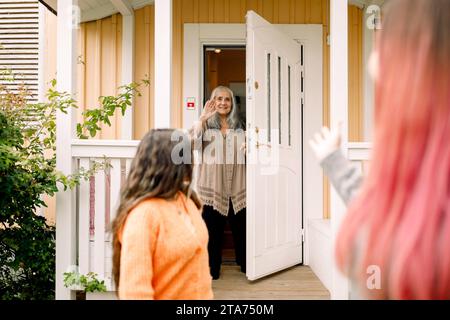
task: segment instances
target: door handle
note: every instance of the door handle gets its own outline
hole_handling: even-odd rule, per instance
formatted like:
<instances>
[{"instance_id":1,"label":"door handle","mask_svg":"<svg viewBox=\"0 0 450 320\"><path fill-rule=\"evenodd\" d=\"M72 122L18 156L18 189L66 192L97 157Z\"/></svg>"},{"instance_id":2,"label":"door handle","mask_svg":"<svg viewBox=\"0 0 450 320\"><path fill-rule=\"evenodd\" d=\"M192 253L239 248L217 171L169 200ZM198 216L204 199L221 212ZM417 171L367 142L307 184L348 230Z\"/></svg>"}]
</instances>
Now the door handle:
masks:
<instances>
[{"instance_id":1,"label":"door handle","mask_svg":"<svg viewBox=\"0 0 450 320\"><path fill-rule=\"evenodd\" d=\"M271 148L271 145L269 144L265 144L259 143L257 140L256 145L257 150L259 147L265 147L263 146L270 148Z\"/></svg>"},{"instance_id":2,"label":"door handle","mask_svg":"<svg viewBox=\"0 0 450 320\"><path fill-rule=\"evenodd\" d=\"M256 148L258 149L260 147L266 147L271 148L271 145L270 144L260 143L258 137L259 132L259 128L257 127L255 127L256 139Z\"/></svg>"}]
</instances>

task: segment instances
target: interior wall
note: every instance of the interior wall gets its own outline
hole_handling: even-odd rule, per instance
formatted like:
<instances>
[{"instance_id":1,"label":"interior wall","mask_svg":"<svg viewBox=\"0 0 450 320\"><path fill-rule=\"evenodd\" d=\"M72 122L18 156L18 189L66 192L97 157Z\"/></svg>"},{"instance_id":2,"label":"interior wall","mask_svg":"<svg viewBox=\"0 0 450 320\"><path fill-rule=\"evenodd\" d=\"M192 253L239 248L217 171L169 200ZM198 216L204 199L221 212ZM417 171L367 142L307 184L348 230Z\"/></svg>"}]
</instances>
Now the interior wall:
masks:
<instances>
[{"instance_id":1,"label":"interior wall","mask_svg":"<svg viewBox=\"0 0 450 320\"><path fill-rule=\"evenodd\" d=\"M232 82L245 82L246 73L245 52L244 50L240 50L236 51L231 51L226 54L222 55L219 54L218 67L219 74L218 81L218 85L223 84L228 86ZM231 65L236 69L235 71L230 68Z\"/></svg>"},{"instance_id":2,"label":"interior wall","mask_svg":"<svg viewBox=\"0 0 450 320\"><path fill-rule=\"evenodd\" d=\"M206 73L206 82L205 86L206 86L205 92L206 90L206 95L205 99L209 98L211 92L213 88L217 87L219 82L218 75L219 75L218 64L219 56L213 53L207 52L206 55L206 59L207 59L205 64L208 71L204 73Z\"/></svg>"},{"instance_id":3,"label":"interior wall","mask_svg":"<svg viewBox=\"0 0 450 320\"><path fill-rule=\"evenodd\" d=\"M213 51L207 51L207 67L208 65L207 80L209 85L209 89L205 98L209 98L212 89L219 85L230 86L230 83L245 82L246 73L245 50L222 50L221 54Z\"/></svg>"}]
</instances>

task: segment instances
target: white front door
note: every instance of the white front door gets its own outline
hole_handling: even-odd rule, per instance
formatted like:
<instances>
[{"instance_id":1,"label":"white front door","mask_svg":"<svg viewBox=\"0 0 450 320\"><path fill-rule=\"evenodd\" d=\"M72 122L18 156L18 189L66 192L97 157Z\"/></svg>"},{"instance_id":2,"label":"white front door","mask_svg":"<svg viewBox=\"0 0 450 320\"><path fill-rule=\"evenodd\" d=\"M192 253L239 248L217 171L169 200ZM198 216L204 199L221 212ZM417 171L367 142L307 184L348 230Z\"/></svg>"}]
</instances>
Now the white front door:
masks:
<instances>
[{"instance_id":1,"label":"white front door","mask_svg":"<svg viewBox=\"0 0 450 320\"><path fill-rule=\"evenodd\" d=\"M302 251L302 136L301 130L302 88L301 80L302 64L301 58L302 50L300 45L285 34L252 11L247 12L247 132L248 136L247 175L247 276L251 281L303 262Z\"/></svg>"}]
</instances>

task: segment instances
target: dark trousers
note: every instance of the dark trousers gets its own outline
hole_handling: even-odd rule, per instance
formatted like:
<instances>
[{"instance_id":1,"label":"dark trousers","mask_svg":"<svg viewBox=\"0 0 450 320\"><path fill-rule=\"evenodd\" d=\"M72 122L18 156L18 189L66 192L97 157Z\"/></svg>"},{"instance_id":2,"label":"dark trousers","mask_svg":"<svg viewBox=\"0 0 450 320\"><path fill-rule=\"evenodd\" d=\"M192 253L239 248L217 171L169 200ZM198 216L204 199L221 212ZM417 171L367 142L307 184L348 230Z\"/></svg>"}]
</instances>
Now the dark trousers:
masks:
<instances>
[{"instance_id":1,"label":"dark trousers","mask_svg":"<svg viewBox=\"0 0 450 320\"><path fill-rule=\"evenodd\" d=\"M230 208L227 217L224 216L210 206L203 206L203 218L208 229L209 237L208 247L209 261L211 276L215 279L219 278L222 259L222 252L224 235L224 231L227 219L229 220L232 233L235 250L236 262L241 268L241 272L246 272L246 210L245 208L235 214L230 201Z\"/></svg>"}]
</instances>

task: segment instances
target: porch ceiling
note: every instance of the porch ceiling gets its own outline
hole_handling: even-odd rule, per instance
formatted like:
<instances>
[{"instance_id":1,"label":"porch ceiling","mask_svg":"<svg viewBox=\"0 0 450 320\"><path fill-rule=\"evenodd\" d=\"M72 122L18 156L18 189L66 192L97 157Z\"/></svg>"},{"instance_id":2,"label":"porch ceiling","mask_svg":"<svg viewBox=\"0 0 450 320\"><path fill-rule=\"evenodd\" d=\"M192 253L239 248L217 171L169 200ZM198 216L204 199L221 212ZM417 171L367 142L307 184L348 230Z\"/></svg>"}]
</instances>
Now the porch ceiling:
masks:
<instances>
[{"instance_id":1,"label":"porch ceiling","mask_svg":"<svg viewBox=\"0 0 450 320\"><path fill-rule=\"evenodd\" d=\"M114 5L112 0L79 0L78 2L81 12L81 18L80 22L84 22L96 20L107 17L111 15L120 12ZM154 3L154 0L123 0L121 1L130 4L135 10L150 4ZM38 0L42 3L48 7L52 8L57 13L57 0Z\"/></svg>"},{"instance_id":2,"label":"porch ceiling","mask_svg":"<svg viewBox=\"0 0 450 320\"><path fill-rule=\"evenodd\" d=\"M114 5L112 0L79 0L79 4L81 11L81 22L91 21L107 17L111 15L120 12ZM348 0L350 4L355 5L361 8L366 7L371 4L381 5L387 0ZM120 0L131 5L135 10L154 3L154 0ZM57 0L38 0L50 8L57 12Z\"/></svg>"}]
</instances>

